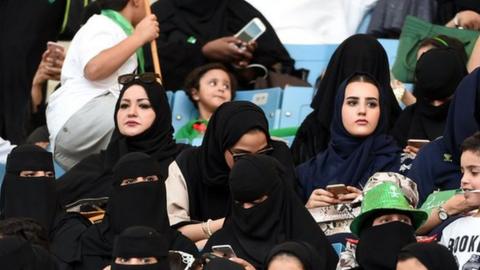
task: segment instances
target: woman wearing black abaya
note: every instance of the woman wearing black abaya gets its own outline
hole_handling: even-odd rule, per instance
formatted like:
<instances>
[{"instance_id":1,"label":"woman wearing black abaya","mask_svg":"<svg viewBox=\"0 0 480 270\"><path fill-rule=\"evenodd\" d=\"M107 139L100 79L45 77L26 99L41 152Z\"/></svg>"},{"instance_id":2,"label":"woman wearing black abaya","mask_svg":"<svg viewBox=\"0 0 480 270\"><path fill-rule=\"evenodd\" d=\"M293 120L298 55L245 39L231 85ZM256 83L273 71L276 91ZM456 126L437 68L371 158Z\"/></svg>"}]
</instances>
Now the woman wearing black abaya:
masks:
<instances>
[{"instance_id":1,"label":"woman wearing black abaya","mask_svg":"<svg viewBox=\"0 0 480 270\"><path fill-rule=\"evenodd\" d=\"M152 4L152 12L157 16L161 29L160 36L157 41L164 77L164 87L171 90L181 89L186 75L195 68L210 62L219 62L243 65L250 63L256 63L264 65L268 70L276 70L283 73L291 73L294 69L294 63L281 43L272 27L264 16L252 6L244 0L210 0L206 1L178 0L163 0ZM258 17L266 26L266 31L256 40L257 46L249 46L243 51L234 45L239 43L239 39L232 37L254 17ZM240 79L240 86L245 87Z\"/></svg>"},{"instance_id":2,"label":"woman wearing black abaya","mask_svg":"<svg viewBox=\"0 0 480 270\"><path fill-rule=\"evenodd\" d=\"M432 49L423 54L419 59L416 66L415 75L416 80L414 94L417 99L416 103L407 107L400 115L394 127L391 132L401 147L406 147L408 139L426 139L432 141L443 134L451 98L454 93L457 86L460 82L468 73L466 69L466 64L454 49L443 48L445 49Z\"/></svg>"},{"instance_id":3,"label":"woman wearing black abaya","mask_svg":"<svg viewBox=\"0 0 480 270\"><path fill-rule=\"evenodd\" d=\"M32 218L44 227L49 234L53 230L56 220L63 211L59 203L55 188L55 181L52 154L40 147L33 145L22 145L13 149L7 158L6 169L6 173L1 190L0 205L0 219L5 219L15 217L19 217Z\"/></svg>"},{"instance_id":4,"label":"woman wearing black abaya","mask_svg":"<svg viewBox=\"0 0 480 270\"><path fill-rule=\"evenodd\" d=\"M311 106L314 110L303 122L298 131L291 147L293 158L296 165L303 163L326 149L330 140L330 126L331 122L335 96L340 85L347 77L356 72L368 73L378 80L379 86L384 89L387 89L385 100L389 122L388 126L392 127L401 111L390 85L390 76L388 60L385 50L379 42L374 38L370 36L362 34L358 34L350 37L343 42L336 50L331 58L326 70L311 104Z\"/></svg>"},{"instance_id":5,"label":"woman wearing black abaya","mask_svg":"<svg viewBox=\"0 0 480 270\"><path fill-rule=\"evenodd\" d=\"M170 228L166 207L166 194L164 182L166 177L161 173L161 168L157 162L146 154L133 152L126 155L120 159L113 169L113 187L104 218L101 223L93 224L79 236L81 247L77 258L68 258L71 264L75 264L75 269L101 269L111 262L112 250L115 237L127 228L133 226L149 226L164 236L167 241L169 250L178 250L196 255L197 250L194 244L179 232ZM62 242L57 247L61 250Z\"/></svg>"},{"instance_id":6,"label":"woman wearing black abaya","mask_svg":"<svg viewBox=\"0 0 480 270\"><path fill-rule=\"evenodd\" d=\"M280 270L278 269L291 270L297 269L306 270L323 270L322 265L324 263L323 260L313 246L308 243L304 242L294 241L290 241L278 245L273 248L270 252L266 260L265 267L269 270ZM297 264L297 268L293 267Z\"/></svg>"},{"instance_id":7,"label":"woman wearing black abaya","mask_svg":"<svg viewBox=\"0 0 480 270\"><path fill-rule=\"evenodd\" d=\"M285 172L280 163L271 157L259 155L247 155L236 160L229 177L229 182L232 199L231 206L231 214L227 217L224 227L211 236L203 251L208 253L213 245L230 244L237 256L248 261L258 269L264 269L264 263L270 250L276 245L289 240L306 242L314 247L323 261L317 269L335 269L338 259L337 255L321 230L296 195L287 185Z\"/></svg>"},{"instance_id":8,"label":"woman wearing black abaya","mask_svg":"<svg viewBox=\"0 0 480 270\"><path fill-rule=\"evenodd\" d=\"M294 167L288 148L285 143L270 139L267 120L261 108L251 102L243 101L235 101L222 104L211 117L201 147L189 149L180 154L170 167L167 182L167 205L171 224L178 228L187 236L195 242L204 240L221 227L228 210L228 204L230 197L228 182L228 175L235 159L242 155L255 153L272 155L287 168L287 178L292 190L295 189Z\"/></svg>"},{"instance_id":9,"label":"woman wearing black abaya","mask_svg":"<svg viewBox=\"0 0 480 270\"><path fill-rule=\"evenodd\" d=\"M451 251L446 247L433 241L432 243L415 243L405 246L398 255L397 270L415 270L419 269L434 270L454 270L459 269L455 258Z\"/></svg>"},{"instance_id":10,"label":"woman wearing black abaya","mask_svg":"<svg viewBox=\"0 0 480 270\"><path fill-rule=\"evenodd\" d=\"M128 74L120 77L119 81L124 83L115 108L115 128L110 142L106 150L88 157L83 160L62 176L57 183L57 187L60 193L62 205L67 205L80 199L87 198L108 197L112 182L112 167L124 155L131 152L143 152L153 157L159 164L162 175L167 175L168 166L185 146L175 144L172 134L173 130L171 123L171 113L165 92L161 85L155 81L155 77L149 73L138 75ZM149 118L153 112L153 119Z\"/></svg>"}]
</instances>

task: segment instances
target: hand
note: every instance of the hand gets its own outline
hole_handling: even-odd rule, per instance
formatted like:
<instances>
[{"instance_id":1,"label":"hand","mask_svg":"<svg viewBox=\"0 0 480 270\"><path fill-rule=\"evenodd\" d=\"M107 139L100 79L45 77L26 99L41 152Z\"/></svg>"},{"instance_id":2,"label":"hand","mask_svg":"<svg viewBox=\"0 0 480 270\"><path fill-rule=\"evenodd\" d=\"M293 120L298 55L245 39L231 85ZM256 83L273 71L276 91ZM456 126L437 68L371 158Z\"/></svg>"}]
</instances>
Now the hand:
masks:
<instances>
[{"instance_id":1,"label":"hand","mask_svg":"<svg viewBox=\"0 0 480 270\"><path fill-rule=\"evenodd\" d=\"M480 28L480 14L470 10L467 10L457 13L456 17L458 25L466 29L475 30L479 30Z\"/></svg>"},{"instance_id":2,"label":"hand","mask_svg":"<svg viewBox=\"0 0 480 270\"><path fill-rule=\"evenodd\" d=\"M336 198L334 194L323 189L315 189L312 193L306 205L306 208L314 208L323 206L327 206L340 203L342 202L340 200Z\"/></svg>"},{"instance_id":3,"label":"hand","mask_svg":"<svg viewBox=\"0 0 480 270\"><path fill-rule=\"evenodd\" d=\"M405 153L414 155L415 156L418 152L421 149L410 145L407 145L403 150Z\"/></svg>"},{"instance_id":4,"label":"hand","mask_svg":"<svg viewBox=\"0 0 480 270\"><path fill-rule=\"evenodd\" d=\"M341 194L340 194L337 196L340 201L343 202L350 202L354 200L363 193L362 192L360 189L352 186L348 186L345 188L351 193Z\"/></svg>"},{"instance_id":5,"label":"hand","mask_svg":"<svg viewBox=\"0 0 480 270\"><path fill-rule=\"evenodd\" d=\"M462 213L468 212L477 208L478 208L478 205L468 205L468 204L463 194L457 194L448 200L442 205L443 207L450 216L452 215L456 215Z\"/></svg>"},{"instance_id":6,"label":"hand","mask_svg":"<svg viewBox=\"0 0 480 270\"><path fill-rule=\"evenodd\" d=\"M257 47L257 43L254 41L252 41L248 43L241 42L240 48L247 51L248 51L253 58L253 54ZM240 60L240 61L233 63L233 66L237 68L245 68L249 65L252 58L251 57L249 58L245 58Z\"/></svg>"},{"instance_id":7,"label":"hand","mask_svg":"<svg viewBox=\"0 0 480 270\"><path fill-rule=\"evenodd\" d=\"M237 257L234 257L230 258L230 260L236 263L241 265L247 270L256 270L255 267L245 260Z\"/></svg>"},{"instance_id":8,"label":"hand","mask_svg":"<svg viewBox=\"0 0 480 270\"><path fill-rule=\"evenodd\" d=\"M109 265L104 268L102 269L105 270L111 270L111 266Z\"/></svg>"},{"instance_id":9,"label":"hand","mask_svg":"<svg viewBox=\"0 0 480 270\"><path fill-rule=\"evenodd\" d=\"M136 26L132 35L138 37L142 44L142 45L151 41L159 37L159 24L155 15L151 14L144 17Z\"/></svg>"},{"instance_id":10,"label":"hand","mask_svg":"<svg viewBox=\"0 0 480 270\"><path fill-rule=\"evenodd\" d=\"M217 39L213 40L205 44L202 48L202 52L204 56L211 60L225 62L233 63L237 63L241 61L245 61L249 62L252 57L252 52L249 50L253 47L246 46L240 49L242 42L235 37L224 37Z\"/></svg>"}]
</instances>

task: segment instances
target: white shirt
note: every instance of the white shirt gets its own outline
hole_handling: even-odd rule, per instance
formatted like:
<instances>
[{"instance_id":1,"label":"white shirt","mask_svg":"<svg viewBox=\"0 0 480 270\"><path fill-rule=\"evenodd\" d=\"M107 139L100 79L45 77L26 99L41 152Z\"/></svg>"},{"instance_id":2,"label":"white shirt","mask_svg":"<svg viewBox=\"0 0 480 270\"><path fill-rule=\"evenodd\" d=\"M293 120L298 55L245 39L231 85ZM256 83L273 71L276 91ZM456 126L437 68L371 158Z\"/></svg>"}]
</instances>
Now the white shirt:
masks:
<instances>
[{"instance_id":1,"label":"white shirt","mask_svg":"<svg viewBox=\"0 0 480 270\"><path fill-rule=\"evenodd\" d=\"M440 243L448 248L455 256L459 266L459 269L476 269L480 268L480 217L475 217L470 216L458 219L445 227L442 233L442 237Z\"/></svg>"},{"instance_id":2,"label":"white shirt","mask_svg":"<svg viewBox=\"0 0 480 270\"><path fill-rule=\"evenodd\" d=\"M315 44L332 43L337 44L355 33L365 14L376 4L377 0L293 0L246 0L264 15L273 27L279 38L285 44Z\"/></svg>"},{"instance_id":3,"label":"white shirt","mask_svg":"<svg viewBox=\"0 0 480 270\"><path fill-rule=\"evenodd\" d=\"M137 63L136 54L134 54L115 72L105 79L94 81L90 81L84 77L84 69L88 62L102 51L111 48L127 38L127 36L123 29L108 17L101 15L93 15L74 37L65 58L61 74L61 87L50 96L46 112L47 124L50 135L50 142L53 144L58 133L68 119L92 99L109 92L118 97L121 88L117 81L118 76L124 74L134 72L137 67Z\"/></svg>"},{"instance_id":4,"label":"white shirt","mask_svg":"<svg viewBox=\"0 0 480 270\"><path fill-rule=\"evenodd\" d=\"M6 164L6 160L8 155L11 151L12 149L16 147L16 145L12 145L9 141L5 140L2 138L0 138L0 164Z\"/></svg>"}]
</instances>

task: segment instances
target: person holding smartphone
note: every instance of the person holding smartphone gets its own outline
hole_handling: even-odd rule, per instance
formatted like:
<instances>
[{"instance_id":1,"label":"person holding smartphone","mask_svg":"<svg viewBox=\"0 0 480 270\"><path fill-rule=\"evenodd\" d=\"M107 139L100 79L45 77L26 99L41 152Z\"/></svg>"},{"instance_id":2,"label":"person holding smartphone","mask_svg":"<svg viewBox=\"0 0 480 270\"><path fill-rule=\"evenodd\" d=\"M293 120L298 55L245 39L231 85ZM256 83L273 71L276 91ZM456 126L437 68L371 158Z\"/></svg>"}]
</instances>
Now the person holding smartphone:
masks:
<instances>
[{"instance_id":1,"label":"person holding smartphone","mask_svg":"<svg viewBox=\"0 0 480 270\"><path fill-rule=\"evenodd\" d=\"M135 72L143 73L145 71L143 45L158 37L159 27L155 15L145 15L145 0L101 0L93 3L100 14L93 15L77 33L73 39L63 65L61 79L62 86L51 95L47 109L47 122L50 138L56 161L67 171L79 161L90 154L98 152L106 147L110 139L114 126L113 116L114 107L120 91L120 86L117 81L119 75Z\"/></svg>"},{"instance_id":2,"label":"person holding smartphone","mask_svg":"<svg viewBox=\"0 0 480 270\"><path fill-rule=\"evenodd\" d=\"M244 0L232 1L224 1L212 0L204 1L164 0L155 2L152 6L152 12L158 16L161 30L160 36L157 40L159 53L164 77L164 87L171 90L181 89L184 79L188 73L197 67L212 62L221 62L233 69L243 68L251 63L257 63L266 67L267 69L289 74L294 70L294 61L281 43L274 30L265 17L257 10ZM254 42L246 43L234 36L256 16L266 27L266 31ZM245 88L248 81L237 75L241 88Z\"/></svg>"}]
</instances>

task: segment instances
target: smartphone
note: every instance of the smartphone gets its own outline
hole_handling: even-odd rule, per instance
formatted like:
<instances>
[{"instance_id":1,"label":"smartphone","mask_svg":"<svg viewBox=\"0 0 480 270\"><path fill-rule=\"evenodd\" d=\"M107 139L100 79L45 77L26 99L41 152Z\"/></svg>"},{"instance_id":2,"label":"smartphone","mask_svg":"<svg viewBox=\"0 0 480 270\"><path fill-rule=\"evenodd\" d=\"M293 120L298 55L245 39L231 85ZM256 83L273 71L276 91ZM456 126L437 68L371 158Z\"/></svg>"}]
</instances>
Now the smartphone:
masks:
<instances>
[{"instance_id":1,"label":"smartphone","mask_svg":"<svg viewBox=\"0 0 480 270\"><path fill-rule=\"evenodd\" d=\"M410 139L407 141L407 145L417 148L420 148L425 145L429 143L430 142L429 140L421 139Z\"/></svg>"},{"instance_id":2,"label":"smartphone","mask_svg":"<svg viewBox=\"0 0 480 270\"><path fill-rule=\"evenodd\" d=\"M237 33L234 36L246 43L250 42L255 40L260 36L266 31L266 27L259 18L255 17L248 23Z\"/></svg>"},{"instance_id":3,"label":"smartphone","mask_svg":"<svg viewBox=\"0 0 480 270\"><path fill-rule=\"evenodd\" d=\"M56 57L61 54L58 52L63 52L65 50L64 46L60 44L55 42L50 41L48 42L47 43L47 47L50 52L50 54L54 57Z\"/></svg>"},{"instance_id":4,"label":"smartphone","mask_svg":"<svg viewBox=\"0 0 480 270\"><path fill-rule=\"evenodd\" d=\"M350 193L347 188L344 184L331 184L333 185L328 185L326 188L327 191L337 196L341 194L346 194Z\"/></svg>"},{"instance_id":5,"label":"smartphone","mask_svg":"<svg viewBox=\"0 0 480 270\"><path fill-rule=\"evenodd\" d=\"M215 255L225 258L228 258L237 257L234 251L230 245L215 245L217 246L212 246L212 250Z\"/></svg>"}]
</instances>

